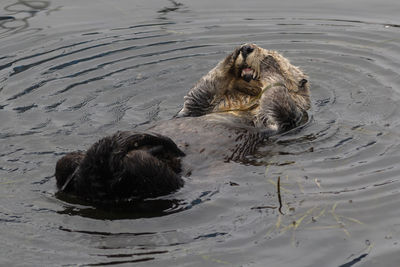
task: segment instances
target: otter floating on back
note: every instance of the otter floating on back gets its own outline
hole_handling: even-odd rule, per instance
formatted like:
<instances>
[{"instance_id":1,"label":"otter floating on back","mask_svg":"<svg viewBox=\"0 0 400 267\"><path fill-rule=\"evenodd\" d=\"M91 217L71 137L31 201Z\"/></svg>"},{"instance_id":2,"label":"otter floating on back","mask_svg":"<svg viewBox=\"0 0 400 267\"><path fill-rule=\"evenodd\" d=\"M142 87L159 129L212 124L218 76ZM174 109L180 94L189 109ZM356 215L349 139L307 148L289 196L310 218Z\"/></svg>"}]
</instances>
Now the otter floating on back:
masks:
<instances>
[{"instance_id":1,"label":"otter floating on back","mask_svg":"<svg viewBox=\"0 0 400 267\"><path fill-rule=\"evenodd\" d=\"M66 154L57 162L55 175L59 191L76 196L92 203L99 203L156 197L174 192L183 186L182 172L191 168L189 164L208 164L210 159L214 162L219 160L227 161L232 160L239 161L247 155L254 153L255 149L265 138L287 131L304 123L307 117L306 111L310 108L309 88L306 75L277 52L264 49L254 44L244 44L236 49L207 74L200 79L184 98L184 105L176 118L160 122L143 132L131 131L119 132L98 141L85 152L74 152Z\"/></svg>"}]
</instances>

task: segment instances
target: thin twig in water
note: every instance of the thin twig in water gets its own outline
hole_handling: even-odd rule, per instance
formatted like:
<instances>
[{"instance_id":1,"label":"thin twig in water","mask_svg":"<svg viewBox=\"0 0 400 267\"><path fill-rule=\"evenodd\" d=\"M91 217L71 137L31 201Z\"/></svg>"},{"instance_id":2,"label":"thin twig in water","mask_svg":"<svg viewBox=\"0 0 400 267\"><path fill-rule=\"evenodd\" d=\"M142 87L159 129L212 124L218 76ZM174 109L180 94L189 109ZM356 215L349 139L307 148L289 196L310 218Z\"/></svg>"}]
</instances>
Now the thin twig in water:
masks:
<instances>
[{"instance_id":1,"label":"thin twig in water","mask_svg":"<svg viewBox=\"0 0 400 267\"><path fill-rule=\"evenodd\" d=\"M277 182L277 190L279 205L279 209L278 209L280 213L280 214L284 215L284 214L281 209L282 209L282 202L280 188L280 177L279 175Z\"/></svg>"}]
</instances>

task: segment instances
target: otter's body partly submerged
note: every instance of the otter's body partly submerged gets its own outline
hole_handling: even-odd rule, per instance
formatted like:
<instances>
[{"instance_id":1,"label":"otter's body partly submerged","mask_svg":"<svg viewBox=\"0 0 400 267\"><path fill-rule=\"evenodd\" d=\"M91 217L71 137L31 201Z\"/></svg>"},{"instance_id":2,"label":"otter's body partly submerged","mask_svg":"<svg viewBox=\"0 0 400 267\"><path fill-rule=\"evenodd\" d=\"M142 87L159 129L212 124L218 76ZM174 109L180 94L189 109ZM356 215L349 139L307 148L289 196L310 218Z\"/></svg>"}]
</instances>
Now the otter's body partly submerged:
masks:
<instances>
[{"instance_id":1,"label":"otter's body partly submerged","mask_svg":"<svg viewBox=\"0 0 400 267\"><path fill-rule=\"evenodd\" d=\"M245 44L236 49L198 82L189 92L185 98L184 105L177 118L157 123L143 132L129 131L116 133L97 142L86 152L75 152L67 154L57 162L56 171L57 185L60 191L70 194L94 203L125 200L126 199L156 197L174 192L185 184L181 175L187 175L196 167L217 164L222 161L241 161L248 155L253 154L257 147L265 138L291 129L304 122L306 111L310 107L309 90L306 75L277 52L266 50L253 44Z\"/></svg>"}]
</instances>

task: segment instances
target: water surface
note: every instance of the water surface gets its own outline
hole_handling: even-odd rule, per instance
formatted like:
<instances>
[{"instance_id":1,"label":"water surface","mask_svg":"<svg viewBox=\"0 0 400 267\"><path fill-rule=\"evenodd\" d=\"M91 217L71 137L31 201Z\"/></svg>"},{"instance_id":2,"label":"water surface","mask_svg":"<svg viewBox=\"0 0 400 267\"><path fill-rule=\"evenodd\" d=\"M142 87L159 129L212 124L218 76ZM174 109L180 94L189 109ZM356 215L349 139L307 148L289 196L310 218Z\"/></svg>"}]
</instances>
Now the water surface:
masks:
<instances>
[{"instance_id":1,"label":"water surface","mask_svg":"<svg viewBox=\"0 0 400 267\"><path fill-rule=\"evenodd\" d=\"M376 1L292 1L165 1L154 3L147 1L41 1L7 0L0 4L0 226L2 241L0 247L0 264L19 266L99 266L103 265L204 266L398 266L400 245L400 166L400 109L400 37L399 4L394 0ZM304 128L270 140L246 163L227 163L186 178L186 186L177 193L159 199L145 201L124 209L97 209L56 193L53 174L56 161L65 153L86 148L100 138L116 131L143 128L157 121L169 119L179 111L185 94L195 82L236 46L246 42L253 42L265 48L277 50L310 75L313 107L310 114L312 118ZM283 207L279 210L277 188L278 176Z\"/></svg>"}]
</instances>

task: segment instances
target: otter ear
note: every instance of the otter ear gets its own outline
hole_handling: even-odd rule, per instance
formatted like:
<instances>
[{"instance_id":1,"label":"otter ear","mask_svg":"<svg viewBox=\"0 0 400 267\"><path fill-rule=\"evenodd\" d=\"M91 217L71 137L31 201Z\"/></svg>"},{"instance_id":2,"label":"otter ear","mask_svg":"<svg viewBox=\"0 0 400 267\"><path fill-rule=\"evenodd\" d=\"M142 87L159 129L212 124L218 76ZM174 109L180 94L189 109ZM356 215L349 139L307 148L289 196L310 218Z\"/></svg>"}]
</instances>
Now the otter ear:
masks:
<instances>
[{"instance_id":1,"label":"otter ear","mask_svg":"<svg viewBox=\"0 0 400 267\"><path fill-rule=\"evenodd\" d=\"M308 81L307 79L302 79L301 81L300 79L298 86L300 87L304 87Z\"/></svg>"}]
</instances>

